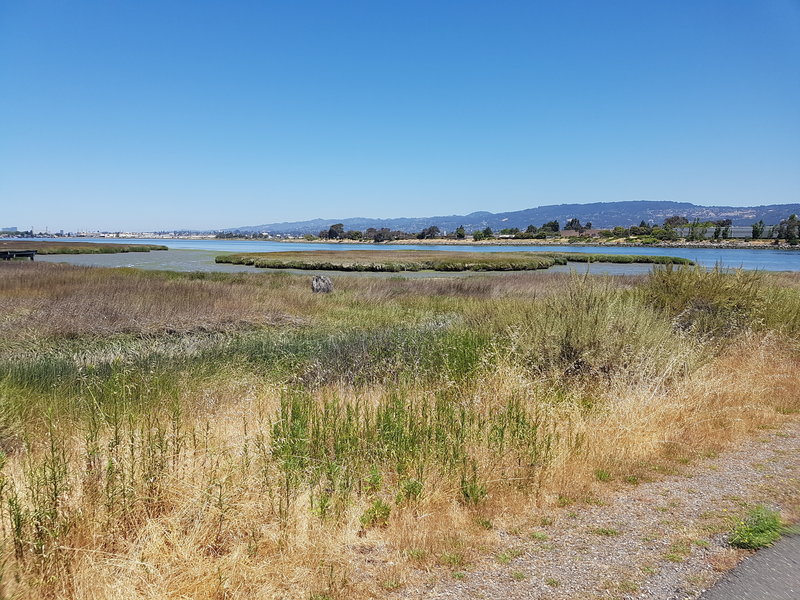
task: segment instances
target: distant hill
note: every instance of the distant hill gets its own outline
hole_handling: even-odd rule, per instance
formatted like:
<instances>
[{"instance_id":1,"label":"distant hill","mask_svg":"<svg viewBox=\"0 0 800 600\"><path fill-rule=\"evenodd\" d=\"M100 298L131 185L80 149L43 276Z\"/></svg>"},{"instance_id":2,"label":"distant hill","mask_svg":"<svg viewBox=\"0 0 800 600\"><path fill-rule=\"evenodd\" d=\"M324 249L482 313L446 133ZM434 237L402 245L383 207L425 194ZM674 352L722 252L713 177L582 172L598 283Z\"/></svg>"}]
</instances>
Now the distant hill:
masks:
<instances>
[{"instance_id":1,"label":"distant hill","mask_svg":"<svg viewBox=\"0 0 800 600\"><path fill-rule=\"evenodd\" d=\"M675 215L685 216L690 219L710 220L731 219L734 225L747 226L762 219L768 225L774 224L794 213L800 214L800 204L780 204L746 207L708 206L666 201L625 201L582 204L550 205L510 212L494 213L483 211L462 215L384 219L364 218L318 219L238 227L231 230L245 232L264 231L276 234L316 234L336 223L343 223L346 230L364 230L370 227L415 232L434 225L449 233L462 224L468 232L489 226L494 230L516 227L523 229L530 224L538 226L548 221L557 220L563 225L569 218L578 218L582 223L591 222L595 228L638 225L641 221L659 224L669 217Z\"/></svg>"}]
</instances>

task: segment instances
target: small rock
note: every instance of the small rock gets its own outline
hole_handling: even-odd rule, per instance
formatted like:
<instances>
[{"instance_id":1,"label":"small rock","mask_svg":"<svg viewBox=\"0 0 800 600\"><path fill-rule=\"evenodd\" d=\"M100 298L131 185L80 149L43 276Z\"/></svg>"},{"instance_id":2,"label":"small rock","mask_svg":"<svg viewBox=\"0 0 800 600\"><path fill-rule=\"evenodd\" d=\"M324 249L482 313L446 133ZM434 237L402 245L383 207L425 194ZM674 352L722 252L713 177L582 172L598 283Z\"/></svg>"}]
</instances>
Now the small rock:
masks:
<instances>
[{"instance_id":1,"label":"small rock","mask_svg":"<svg viewBox=\"0 0 800 600\"><path fill-rule=\"evenodd\" d=\"M317 293L331 293L333 290L333 284L330 278L326 276L316 275L312 279L311 286L312 292Z\"/></svg>"}]
</instances>

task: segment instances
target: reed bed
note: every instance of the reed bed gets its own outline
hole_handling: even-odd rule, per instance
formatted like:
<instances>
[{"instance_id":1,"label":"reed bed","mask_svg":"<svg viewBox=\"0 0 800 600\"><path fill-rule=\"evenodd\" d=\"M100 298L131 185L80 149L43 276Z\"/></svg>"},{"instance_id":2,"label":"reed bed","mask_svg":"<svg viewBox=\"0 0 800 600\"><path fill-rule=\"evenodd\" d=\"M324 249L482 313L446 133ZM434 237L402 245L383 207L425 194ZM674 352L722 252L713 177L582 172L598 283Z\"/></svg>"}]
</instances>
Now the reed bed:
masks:
<instances>
[{"instance_id":1,"label":"reed bed","mask_svg":"<svg viewBox=\"0 0 800 600\"><path fill-rule=\"evenodd\" d=\"M797 387L800 290L783 276L665 267L644 278L609 278L532 273L453 280L425 280L338 278L333 295L312 295L306 278L282 274L186 275L19 264L0 268L0 298L9 305L88 302L99 313L131 297L158 297L134 318L118 312L100 328L54 327L52 317L4 320L0 361L0 596L27 598L378 598L428 574L462 569L494 543L496 528L518 526L552 504L578 502L592 495L600 471L615 480L647 477L665 464L722 448L761 426L775 425L800 409ZM234 310L271 317L232 326L223 314ZM162 312L157 328L143 316ZM189 325L204 318L204 329Z\"/></svg>"},{"instance_id":2,"label":"reed bed","mask_svg":"<svg viewBox=\"0 0 800 600\"><path fill-rule=\"evenodd\" d=\"M524 271L544 269L573 262L641 263L648 264L694 264L689 259L663 256L577 253L520 252L472 253L416 250L366 251L351 250L347 251L312 251L230 254L217 256L215 262L248 265L262 268L283 269L376 272L433 271L448 272L475 271Z\"/></svg>"},{"instance_id":3,"label":"reed bed","mask_svg":"<svg viewBox=\"0 0 800 600\"><path fill-rule=\"evenodd\" d=\"M108 254L134 252L145 252L161 250L168 250L167 246L151 244L127 244L109 243L42 241L5 240L0 242L0 250L36 250L38 254L46 255L55 254Z\"/></svg>"}]
</instances>

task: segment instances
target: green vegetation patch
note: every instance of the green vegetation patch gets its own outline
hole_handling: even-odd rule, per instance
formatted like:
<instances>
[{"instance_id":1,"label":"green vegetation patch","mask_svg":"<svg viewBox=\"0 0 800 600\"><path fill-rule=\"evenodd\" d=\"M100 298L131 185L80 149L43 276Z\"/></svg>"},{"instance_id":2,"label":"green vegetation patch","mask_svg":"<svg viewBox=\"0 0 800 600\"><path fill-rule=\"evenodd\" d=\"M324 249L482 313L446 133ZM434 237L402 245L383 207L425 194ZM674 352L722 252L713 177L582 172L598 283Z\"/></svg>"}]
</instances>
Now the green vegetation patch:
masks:
<instances>
[{"instance_id":1,"label":"green vegetation patch","mask_svg":"<svg viewBox=\"0 0 800 600\"><path fill-rule=\"evenodd\" d=\"M31 241L0 241L0 251L7 250L36 250L37 254L45 255L60 254L109 254L135 252L146 252L158 250L168 250L167 246L148 244L125 244L109 243L75 242Z\"/></svg>"},{"instance_id":2,"label":"green vegetation patch","mask_svg":"<svg viewBox=\"0 0 800 600\"><path fill-rule=\"evenodd\" d=\"M779 513L761 505L752 510L734 527L729 540L732 546L747 549L758 549L769 546L779 539L782 533L783 529Z\"/></svg>"},{"instance_id":3,"label":"green vegetation patch","mask_svg":"<svg viewBox=\"0 0 800 600\"><path fill-rule=\"evenodd\" d=\"M586 262L668 264L694 264L690 260L676 257L660 256L572 253L527 252L483 252L479 253L414 250L383 251L310 251L232 254L216 256L216 262L246 265L263 268L338 271L362 271L385 272L424 271L457 272L466 271L519 271L547 269L555 265L564 265L568 262Z\"/></svg>"}]
</instances>

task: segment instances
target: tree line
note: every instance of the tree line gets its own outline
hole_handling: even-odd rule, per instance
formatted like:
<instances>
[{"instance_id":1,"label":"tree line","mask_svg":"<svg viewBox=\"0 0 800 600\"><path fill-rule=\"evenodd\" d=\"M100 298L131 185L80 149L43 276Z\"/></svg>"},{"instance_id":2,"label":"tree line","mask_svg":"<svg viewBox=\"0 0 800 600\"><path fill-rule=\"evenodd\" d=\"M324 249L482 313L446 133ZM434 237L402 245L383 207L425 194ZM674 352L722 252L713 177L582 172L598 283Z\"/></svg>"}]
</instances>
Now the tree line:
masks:
<instances>
[{"instance_id":1,"label":"tree line","mask_svg":"<svg viewBox=\"0 0 800 600\"><path fill-rule=\"evenodd\" d=\"M581 223L577 218L568 219L562 230L559 220L553 220L538 226L530 224L523 230L517 227L500 229L496 234L490 226L470 232L462 225L449 234L444 234L438 226L428 226L416 234L387 228L368 228L364 230L345 230L343 223L334 224L315 235L305 234L306 239L365 241L378 243L412 239L465 239L470 236L474 241L492 240L499 236L516 239L542 239L560 236L562 231L576 231L580 237L591 233L607 238L620 238L635 237L642 241L674 241L683 237L690 242L709 239L720 240L730 239L732 223L731 218L711 221L690 220L685 216L675 215L666 219L659 225L641 221L639 225L628 227L618 226L593 232L592 222ZM766 226L762 220L752 225L751 239L783 239L792 245L797 245L800 238L800 219L794 214L774 226ZM244 234L240 232L217 232L216 238L251 237L263 237L260 233Z\"/></svg>"}]
</instances>

